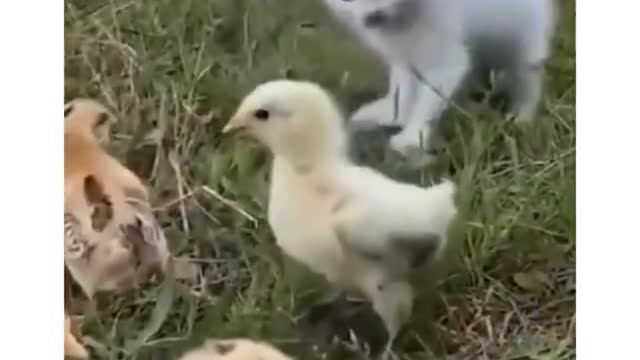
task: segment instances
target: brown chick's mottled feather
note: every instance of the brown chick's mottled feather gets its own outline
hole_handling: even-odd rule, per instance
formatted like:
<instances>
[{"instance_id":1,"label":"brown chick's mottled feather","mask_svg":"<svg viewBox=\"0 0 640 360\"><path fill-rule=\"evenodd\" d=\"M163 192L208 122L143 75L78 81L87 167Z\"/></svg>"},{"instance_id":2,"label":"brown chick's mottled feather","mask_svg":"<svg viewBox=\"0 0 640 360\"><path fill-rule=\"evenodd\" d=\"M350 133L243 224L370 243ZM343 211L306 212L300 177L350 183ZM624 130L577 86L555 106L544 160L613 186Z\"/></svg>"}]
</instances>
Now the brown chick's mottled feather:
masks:
<instances>
[{"instance_id":1,"label":"brown chick's mottled feather","mask_svg":"<svg viewBox=\"0 0 640 360\"><path fill-rule=\"evenodd\" d=\"M293 360L290 357L284 354L270 344L254 341L247 339L236 339L216 340L212 339L207 341L201 346L188 352L181 357L180 360Z\"/></svg>"},{"instance_id":2,"label":"brown chick's mottled feather","mask_svg":"<svg viewBox=\"0 0 640 360\"><path fill-rule=\"evenodd\" d=\"M78 99L65 105L65 214L64 218L65 232L65 263L73 277L89 297L100 290L112 290L119 291L131 288L149 279L152 274L165 272L169 258L169 253L164 235L152 213L146 189L138 177L102 148L101 143L106 140L112 120L110 113L100 104L92 100Z\"/></svg>"},{"instance_id":3,"label":"brown chick's mottled feather","mask_svg":"<svg viewBox=\"0 0 640 360\"><path fill-rule=\"evenodd\" d=\"M64 334L64 356L66 357L78 359L88 359L88 354L83 346L76 338L73 334L71 330L71 320L66 313L65 315Z\"/></svg>"}]
</instances>

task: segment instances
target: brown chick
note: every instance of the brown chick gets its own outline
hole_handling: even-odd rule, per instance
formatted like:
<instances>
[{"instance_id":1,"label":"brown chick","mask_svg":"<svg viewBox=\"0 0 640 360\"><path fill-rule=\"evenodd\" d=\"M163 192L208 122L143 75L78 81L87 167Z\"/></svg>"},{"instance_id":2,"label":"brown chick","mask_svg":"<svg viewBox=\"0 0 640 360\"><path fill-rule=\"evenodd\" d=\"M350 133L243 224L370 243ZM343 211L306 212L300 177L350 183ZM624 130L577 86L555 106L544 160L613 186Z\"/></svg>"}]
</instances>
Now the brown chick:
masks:
<instances>
[{"instance_id":1,"label":"brown chick","mask_svg":"<svg viewBox=\"0 0 640 360\"><path fill-rule=\"evenodd\" d=\"M70 273L89 297L102 290L121 291L135 287L155 274L165 273L170 256L163 232L153 215L148 199L147 191L138 177L107 152L101 145L101 141L106 140L113 118L104 106L92 100L76 99L65 105L64 143L65 207L64 221L65 233L65 263Z\"/></svg>"},{"instance_id":2,"label":"brown chick","mask_svg":"<svg viewBox=\"0 0 640 360\"><path fill-rule=\"evenodd\" d=\"M73 334L71 330L71 320L65 312L64 337L64 356L67 357L79 359L84 359L88 358L88 354L84 347L76 338Z\"/></svg>"},{"instance_id":3,"label":"brown chick","mask_svg":"<svg viewBox=\"0 0 640 360\"><path fill-rule=\"evenodd\" d=\"M188 352L182 356L179 360L292 360L292 358L284 354L273 346L268 344L247 339L238 339L216 340L211 339L205 342L202 346Z\"/></svg>"}]
</instances>

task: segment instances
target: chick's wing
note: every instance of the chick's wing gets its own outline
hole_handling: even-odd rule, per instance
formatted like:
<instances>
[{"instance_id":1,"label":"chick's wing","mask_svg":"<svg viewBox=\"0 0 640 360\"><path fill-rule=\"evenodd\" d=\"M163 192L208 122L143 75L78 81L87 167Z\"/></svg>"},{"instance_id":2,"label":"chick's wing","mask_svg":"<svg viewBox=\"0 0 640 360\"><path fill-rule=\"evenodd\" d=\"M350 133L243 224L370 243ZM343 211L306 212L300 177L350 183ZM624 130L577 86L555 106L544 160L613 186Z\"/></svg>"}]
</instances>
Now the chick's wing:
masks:
<instances>
[{"instance_id":1,"label":"chick's wing","mask_svg":"<svg viewBox=\"0 0 640 360\"><path fill-rule=\"evenodd\" d=\"M441 227L434 223L432 213L438 213L437 204L433 204L435 209L429 209L428 189L424 189L411 185L396 182L370 169L359 167L350 167L343 170L337 183L345 188L344 192L348 195L334 211L334 228L343 247L373 261L378 261L393 269L402 272L419 265L431 257L438 248L442 239Z\"/></svg>"}]
</instances>

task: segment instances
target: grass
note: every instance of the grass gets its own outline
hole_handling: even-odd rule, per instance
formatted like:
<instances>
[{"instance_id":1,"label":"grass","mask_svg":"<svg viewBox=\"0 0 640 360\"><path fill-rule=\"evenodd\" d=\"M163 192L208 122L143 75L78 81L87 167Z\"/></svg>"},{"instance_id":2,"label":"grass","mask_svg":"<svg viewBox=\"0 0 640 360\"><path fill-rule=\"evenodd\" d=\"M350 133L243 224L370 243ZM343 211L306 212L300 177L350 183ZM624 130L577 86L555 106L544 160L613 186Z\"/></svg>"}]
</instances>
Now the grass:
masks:
<instances>
[{"instance_id":1,"label":"grass","mask_svg":"<svg viewBox=\"0 0 640 360\"><path fill-rule=\"evenodd\" d=\"M265 221L268 157L264 151L219 136L222 125L242 97L260 81L283 76L311 79L331 89L347 111L383 90L385 74L375 60L329 18L316 0L181 0L152 0L124 1L73 0L65 2L65 101L77 96L92 96L109 106L119 119L110 149L149 184L158 215L165 229L173 253L198 264L191 279L152 286L125 296L102 295L93 308L79 295L70 298L71 313L84 313L82 331L95 359L171 359L205 338L238 336L265 339L302 358L306 336L294 322L309 295L323 283L281 256ZM435 291L424 291L425 304L417 304L415 320L398 344L399 352L415 358L481 359L574 359L575 351L575 1L563 1L562 20L547 73L547 86L543 110L535 124L520 129L503 124L496 112L481 104L462 103L477 119L471 120L451 111L442 127L448 149L435 168L412 170L389 158L371 157L362 160L395 177L422 183L446 173L460 184L459 202L463 216L455 230L450 270Z\"/></svg>"}]
</instances>

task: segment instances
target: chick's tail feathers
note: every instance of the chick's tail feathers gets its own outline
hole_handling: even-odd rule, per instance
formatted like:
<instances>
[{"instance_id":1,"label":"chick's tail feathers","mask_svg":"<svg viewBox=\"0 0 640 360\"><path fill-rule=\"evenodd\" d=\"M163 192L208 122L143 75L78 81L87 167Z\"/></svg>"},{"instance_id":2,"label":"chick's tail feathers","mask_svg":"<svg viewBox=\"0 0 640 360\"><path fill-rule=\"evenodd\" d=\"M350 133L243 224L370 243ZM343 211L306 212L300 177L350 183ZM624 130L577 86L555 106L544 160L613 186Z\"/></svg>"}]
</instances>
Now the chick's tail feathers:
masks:
<instances>
[{"instance_id":1,"label":"chick's tail feathers","mask_svg":"<svg viewBox=\"0 0 640 360\"><path fill-rule=\"evenodd\" d=\"M430 187L426 189L425 198L425 204L427 217L434 228L446 228L456 215L457 214L457 210L455 202L455 198L457 187L452 181L447 179L436 185Z\"/></svg>"},{"instance_id":2,"label":"chick's tail feathers","mask_svg":"<svg viewBox=\"0 0 640 360\"><path fill-rule=\"evenodd\" d=\"M432 186L426 189L441 194L443 197L443 199L453 200L457 189L456 184L452 180L448 179L444 179L439 183Z\"/></svg>"},{"instance_id":3,"label":"chick's tail feathers","mask_svg":"<svg viewBox=\"0 0 640 360\"><path fill-rule=\"evenodd\" d=\"M457 187L453 181L446 179L441 183L430 188L430 200L428 204L428 208L427 215L428 221L435 230L438 235L439 240L434 253L434 258L439 258L443 253L448 242L448 231L451 224L454 220L458 213L455 201Z\"/></svg>"},{"instance_id":4,"label":"chick's tail feathers","mask_svg":"<svg viewBox=\"0 0 640 360\"><path fill-rule=\"evenodd\" d=\"M439 258L443 253L448 241L448 228L457 215L457 209L455 203L456 186L451 180L446 180L423 190L423 198L419 202L419 206L407 214L407 219L402 223L406 226L396 229L391 238L391 243L398 251L406 253L410 259L410 267L416 267L429 260Z\"/></svg>"}]
</instances>

